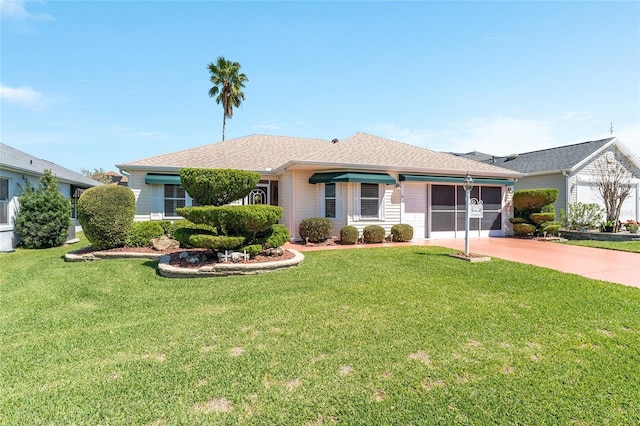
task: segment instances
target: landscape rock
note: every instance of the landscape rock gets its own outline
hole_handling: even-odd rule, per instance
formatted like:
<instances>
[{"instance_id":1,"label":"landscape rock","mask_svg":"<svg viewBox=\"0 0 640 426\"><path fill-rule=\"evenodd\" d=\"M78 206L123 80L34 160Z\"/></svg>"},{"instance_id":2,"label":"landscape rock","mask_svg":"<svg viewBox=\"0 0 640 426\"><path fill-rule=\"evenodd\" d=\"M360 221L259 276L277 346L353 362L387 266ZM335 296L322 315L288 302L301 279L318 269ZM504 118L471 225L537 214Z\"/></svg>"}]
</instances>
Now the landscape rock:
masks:
<instances>
[{"instance_id":1,"label":"landscape rock","mask_svg":"<svg viewBox=\"0 0 640 426\"><path fill-rule=\"evenodd\" d=\"M170 249L177 249L180 247L180 243L176 240L170 238L166 236L161 237L156 239L151 239L152 246L155 250L162 251Z\"/></svg>"}]
</instances>

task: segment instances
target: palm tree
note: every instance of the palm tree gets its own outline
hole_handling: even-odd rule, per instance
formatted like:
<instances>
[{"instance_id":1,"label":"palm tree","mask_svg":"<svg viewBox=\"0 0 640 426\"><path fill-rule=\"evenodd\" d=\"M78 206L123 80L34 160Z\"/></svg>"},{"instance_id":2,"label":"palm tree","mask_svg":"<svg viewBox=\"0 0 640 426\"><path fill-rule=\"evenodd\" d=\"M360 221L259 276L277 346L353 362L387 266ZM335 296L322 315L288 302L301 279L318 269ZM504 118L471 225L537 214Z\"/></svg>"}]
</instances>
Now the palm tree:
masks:
<instances>
[{"instance_id":1,"label":"palm tree","mask_svg":"<svg viewBox=\"0 0 640 426\"><path fill-rule=\"evenodd\" d=\"M223 116L223 126L222 139L224 142L225 136L226 119L233 117L233 108L238 107L245 98L242 88L244 88L244 83L249 80L244 73L240 73L240 63L228 61L222 56L217 58L216 63L209 63L208 68L211 75L209 80L214 84L209 91L209 96L213 97L217 95L216 100L217 104L222 104L224 113Z\"/></svg>"}]
</instances>

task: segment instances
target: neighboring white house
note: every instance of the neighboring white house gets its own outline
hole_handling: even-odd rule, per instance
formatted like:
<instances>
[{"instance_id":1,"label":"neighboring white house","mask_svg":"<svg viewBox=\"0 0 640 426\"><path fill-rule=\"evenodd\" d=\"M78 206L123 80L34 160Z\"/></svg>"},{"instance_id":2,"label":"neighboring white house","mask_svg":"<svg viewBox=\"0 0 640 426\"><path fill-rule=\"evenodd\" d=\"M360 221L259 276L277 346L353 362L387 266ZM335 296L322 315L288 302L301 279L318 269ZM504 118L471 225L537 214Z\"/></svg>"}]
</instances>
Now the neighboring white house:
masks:
<instances>
[{"instance_id":1,"label":"neighboring white house","mask_svg":"<svg viewBox=\"0 0 640 426\"><path fill-rule=\"evenodd\" d=\"M262 135L253 135L116 165L121 172L128 174L128 186L134 191L137 206L136 220L181 219L175 212L177 207L193 205L180 183L179 170L186 167L239 169L259 172L262 177L255 191L242 202L278 205L285 210L280 222L288 227L293 238L299 238L299 224L305 217L329 217L334 224L333 235L338 237L341 226L352 225L361 231L365 226L375 224L383 226L388 234L393 224L405 223L414 226L414 239L464 237L464 192L462 183L468 171L476 182L470 196L483 201L484 211L483 219L471 219L471 236L505 235L509 230L510 195L516 179L523 175L519 172L363 133L358 133L341 141Z\"/></svg>"},{"instance_id":2,"label":"neighboring white house","mask_svg":"<svg viewBox=\"0 0 640 426\"><path fill-rule=\"evenodd\" d=\"M4 144L0 143L0 252L12 251L20 241L15 229L15 218L19 207L18 200L20 193L19 185L24 185L27 180L36 185L46 169L51 170L53 175L57 178L60 192L74 203L74 208L77 200L84 189L102 184L96 181L51 162L37 158ZM75 238L75 220L70 227L68 239ZM75 219L75 207L72 215Z\"/></svg>"},{"instance_id":3,"label":"neighboring white house","mask_svg":"<svg viewBox=\"0 0 640 426\"><path fill-rule=\"evenodd\" d=\"M459 154L463 157L514 170L523 173L524 177L519 178L515 185L515 189L554 188L559 189L559 197L554 204L559 217L561 208L568 212L569 204L575 202L604 204L597 191L594 173L594 163L604 156L610 156L614 159L628 158L630 163L628 169L632 176L630 194L623 204L620 220L625 221L629 219L640 221L640 161L637 156L626 147L615 137L568 145L547 149L501 157L475 152Z\"/></svg>"}]
</instances>

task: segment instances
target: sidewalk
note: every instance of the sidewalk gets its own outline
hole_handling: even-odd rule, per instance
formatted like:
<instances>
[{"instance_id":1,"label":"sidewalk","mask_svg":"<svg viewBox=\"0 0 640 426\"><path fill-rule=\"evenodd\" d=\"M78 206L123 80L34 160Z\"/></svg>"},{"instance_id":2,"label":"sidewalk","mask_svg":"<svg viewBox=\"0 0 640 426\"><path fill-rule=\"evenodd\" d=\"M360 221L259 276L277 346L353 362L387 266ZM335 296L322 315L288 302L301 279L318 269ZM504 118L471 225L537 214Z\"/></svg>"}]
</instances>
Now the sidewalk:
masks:
<instances>
[{"instance_id":1,"label":"sidewalk","mask_svg":"<svg viewBox=\"0 0 640 426\"><path fill-rule=\"evenodd\" d=\"M640 288L640 274L638 270L640 263L640 253L634 253L592 248L527 239L490 237L469 239L469 252L482 254L492 257L549 268L590 278ZM371 247L382 247L405 246L408 243L387 243L372 245L306 247L302 245L288 243L285 247L301 251L336 249L353 249ZM464 239L448 239L446 240L429 240L409 242L410 245L439 246L464 251Z\"/></svg>"}]
</instances>

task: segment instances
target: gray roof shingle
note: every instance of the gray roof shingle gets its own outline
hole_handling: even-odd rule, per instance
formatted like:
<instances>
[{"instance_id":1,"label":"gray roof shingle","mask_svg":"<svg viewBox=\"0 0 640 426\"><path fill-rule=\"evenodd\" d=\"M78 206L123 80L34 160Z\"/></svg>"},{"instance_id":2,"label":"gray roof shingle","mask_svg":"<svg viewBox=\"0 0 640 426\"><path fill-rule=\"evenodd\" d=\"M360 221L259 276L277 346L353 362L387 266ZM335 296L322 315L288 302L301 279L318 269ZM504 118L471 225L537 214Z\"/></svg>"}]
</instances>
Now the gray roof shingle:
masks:
<instances>
[{"instance_id":1,"label":"gray roof shingle","mask_svg":"<svg viewBox=\"0 0 640 426\"><path fill-rule=\"evenodd\" d=\"M612 137L604 139L579 143L546 149L507 156L498 157L491 156L487 154L483 154L483 159L476 161L481 161L524 173L536 173L561 170L570 170L591 155L616 138ZM464 157L474 159L474 153L466 153L464 154L455 154Z\"/></svg>"},{"instance_id":2,"label":"gray roof shingle","mask_svg":"<svg viewBox=\"0 0 640 426\"><path fill-rule=\"evenodd\" d=\"M54 163L38 158L2 143L0 143L0 169L14 170L37 176L43 175L45 169L50 169L58 181L72 184L83 187L90 187L102 185L101 183L85 176Z\"/></svg>"}]
</instances>

